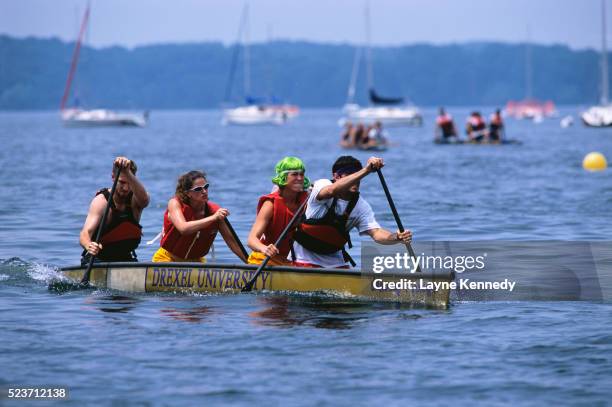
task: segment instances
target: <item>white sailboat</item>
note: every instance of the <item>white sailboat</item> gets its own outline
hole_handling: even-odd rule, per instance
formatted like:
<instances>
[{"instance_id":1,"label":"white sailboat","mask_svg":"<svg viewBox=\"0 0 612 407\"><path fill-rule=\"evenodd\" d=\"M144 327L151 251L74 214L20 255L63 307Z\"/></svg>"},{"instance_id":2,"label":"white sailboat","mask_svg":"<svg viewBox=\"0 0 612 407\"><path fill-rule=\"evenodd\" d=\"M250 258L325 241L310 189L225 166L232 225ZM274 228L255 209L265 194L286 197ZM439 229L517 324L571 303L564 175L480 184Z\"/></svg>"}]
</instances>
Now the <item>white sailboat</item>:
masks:
<instances>
[{"instance_id":1,"label":"white sailboat","mask_svg":"<svg viewBox=\"0 0 612 407\"><path fill-rule=\"evenodd\" d=\"M111 126L121 126L142 127L146 126L148 119L148 111L141 114L120 113L105 109L98 109L88 110L75 107L70 108L66 107L72 84L78 63L81 46L88 24L90 12L90 5L88 4L81 23L79 34L73 53L71 64L60 107L61 118L65 126L70 127L88 127Z\"/></svg>"},{"instance_id":2,"label":"white sailboat","mask_svg":"<svg viewBox=\"0 0 612 407\"><path fill-rule=\"evenodd\" d=\"M601 0L602 18L602 43L601 66L601 94L600 105L591 107L586 111L581 114L581 118L584 124L589 127L612 127L612 106L609 101L608 94L608 66L607 57L606 34L606 9L605 0Z\"/></svg>"},{"instance_id":3,"label":"white sailboat","mask_svg":"<svg viewBox=\"0 0 612 407\"><path fill-rule=\"evenodd\" d=\"M244 59L243 68L244 94L247 104L242 106L224 109L223 114L222 124L227 125L282 125L299 114L299 110L297 106L284 104L271 104L249 98L250 88L250 75L249 30L249 14L248 4L245 4L243 11L239 28L238 39L230 70L230 75L227 86L225 100L229 100L233 83L233 79L238 53L240 47L239 43L243 40Z\"/></svg>"},{"instance_id":4,"label":"white sailboat","mask_svg":"<svg viewBox=\"0 0 612 407\"><path fill-rule=\"evenodd\" d=\"M366 25L366 45L356 49L346 103L343 109L345 116L340 122L353 121L360 122L366 124L372 124L378 121L388 127L413 126L422 126L422 116L419 109L415 106L410 104L405 104L403 98L392 98L382 97L377 94L374 88L373 70L370 40L370 19L369 6L366 5L365 19ZM362 49L367 50L367 76L370 105L366 107L362 107L355 103L354 99L356 83L360 64L361 62Z\"/></svg>"}]
</instances>

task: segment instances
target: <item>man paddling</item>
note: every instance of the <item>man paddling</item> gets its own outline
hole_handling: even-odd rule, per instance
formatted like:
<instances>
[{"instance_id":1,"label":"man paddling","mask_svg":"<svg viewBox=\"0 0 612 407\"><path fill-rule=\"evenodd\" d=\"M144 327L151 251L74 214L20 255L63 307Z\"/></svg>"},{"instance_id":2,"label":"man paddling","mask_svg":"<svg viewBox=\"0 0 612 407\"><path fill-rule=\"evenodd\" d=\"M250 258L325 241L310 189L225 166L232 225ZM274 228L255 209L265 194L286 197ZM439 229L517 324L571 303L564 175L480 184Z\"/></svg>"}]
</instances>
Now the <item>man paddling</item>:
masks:
<instances>
[{"instance_id":1,"label":"man paddling","mask_svg":"<svg viewBox=\"0 0 612 407\"><path fill-rule=\"evenodd\" d=\"M412 242L412 232L408 230L393 233L381 227L377 222L371 207L359 193L360 180L384 166L383 159L375 157L369 158L365 169L359 160L351 156L342 156L337 159L332 168L333 180L322 179L315 182L306 207L305 218L294 235L294 242L295 265L305 267L327 267L348 268L347 262L354 263L346 251L345 244L351 245L349 231L356 227L361 235L368 235L378 243L387 245Z\"/></svg>"},{"instance_id":2,"label":"man paddling","mask_svg":"<svg viewBox=\"0 0 612 407\"><path fill-rule=\"evenodd\" d=\"M136 177L137 167L133 161L125 157L116 157L112 168L121 167L121 171L114 194L111 201L109 188L104 188L99 190L91 202L86 220L80 233L80 243L83 248L82 259L82 264L87 264L91 255L96 256L96 260L107 262L126 261L137 261L135 250L139 245L142 234L139 222L143 209L149 205L149 196L143 185ZM91 241L98 228L109 200L111 204L111 209L106 219L99 242ZM112 177L114 181L114 170Z\"/></svg>"}]
</instances>

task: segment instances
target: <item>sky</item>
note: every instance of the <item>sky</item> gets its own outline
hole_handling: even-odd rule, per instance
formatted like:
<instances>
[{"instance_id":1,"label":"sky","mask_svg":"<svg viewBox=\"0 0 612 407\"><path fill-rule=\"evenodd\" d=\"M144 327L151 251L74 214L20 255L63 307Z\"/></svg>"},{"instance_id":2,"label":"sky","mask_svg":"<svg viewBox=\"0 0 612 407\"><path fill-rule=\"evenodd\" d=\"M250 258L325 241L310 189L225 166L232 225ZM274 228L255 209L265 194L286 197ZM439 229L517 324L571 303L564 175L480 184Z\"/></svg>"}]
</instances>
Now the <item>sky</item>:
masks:
<instances>
[{"instance_id":1,"label":"sky","mask_svg":"<svg viewBox=\"0 0 612 407\"><path fill-rule=\"evenodd\" d=\"M218 41L228 44L236 42L240 17L245 2L249 4L250 23L249 36L251 42L285 39L329 43L363 43L366 35L364 12L367 0L102 0L92 0L91 18L87 44L96 47L118 45L132 47L149 44ZM542 44L563 44L575 49L601 49L601 0L370 0L371 30L371 44L389 46L419 43L441 44L462 43L473 41L530 42ZM46 38L55 37L72 42L76 37L79 22L86 6L86 0L0 0L0 33L18 37L32 36ZM612 25L612 1L608 1L606 14L608 26Z\"/></svg>"}]
</instances>

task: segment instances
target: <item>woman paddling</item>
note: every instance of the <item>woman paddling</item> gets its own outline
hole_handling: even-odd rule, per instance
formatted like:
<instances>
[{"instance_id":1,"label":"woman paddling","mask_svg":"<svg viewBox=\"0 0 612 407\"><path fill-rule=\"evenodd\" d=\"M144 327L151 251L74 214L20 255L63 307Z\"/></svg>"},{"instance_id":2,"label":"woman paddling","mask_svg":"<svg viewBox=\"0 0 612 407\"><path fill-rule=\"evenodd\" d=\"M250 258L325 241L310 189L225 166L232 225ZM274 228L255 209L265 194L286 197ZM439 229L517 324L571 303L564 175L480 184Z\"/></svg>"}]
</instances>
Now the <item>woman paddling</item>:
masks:
<instances>
[{"instance_id":1,"label":"woman paddling","mask_svg":"<svg viewBox=\"0 0 612 407\"><path fill-rule=\"evenodd\" d=\"M273 244L293 217L294 213L307 197L305 190L310 185L310 181L305 176L305 166L299 158L293 157L285 157L275 165L276 176L271 180L278 188L274 192L260 197L257 209L257 216L248 237L248 246L253 250L248 259L249 264L260 264L267 255L271 257L269 265L293 265L287 258L291 249L293 230L288 234L278 247Z\"/></svg>"},{"instance_id":2,"label":"woman paddling","mask_svg":"<svg viewBox=\"0 0 612 407\"><path fill-rule=\"evenodd\" d=\"M247 260L241 251L239 243L235 240L224 219L230 214L228 210L208 200L209 183L207 182L205 173L200 171L191 171L180 176L177 183L175 196L169 200L167 209L164 215L163 229L160 247L152 258L153 262L206 262L204 257L209 251L219 230L228 247L244 262Z\"/></svg>"}]
</instances>

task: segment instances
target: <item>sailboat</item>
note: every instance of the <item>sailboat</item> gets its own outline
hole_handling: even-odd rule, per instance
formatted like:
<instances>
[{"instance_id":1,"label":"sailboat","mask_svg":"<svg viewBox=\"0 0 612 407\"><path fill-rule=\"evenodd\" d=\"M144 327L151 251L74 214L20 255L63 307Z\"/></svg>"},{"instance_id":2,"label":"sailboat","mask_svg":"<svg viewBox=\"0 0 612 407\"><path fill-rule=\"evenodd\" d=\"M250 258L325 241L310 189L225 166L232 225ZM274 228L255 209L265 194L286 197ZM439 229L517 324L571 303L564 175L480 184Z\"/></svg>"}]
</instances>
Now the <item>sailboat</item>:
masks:
<instances>
[{"instance_id":1,"label":"sailboat","mask_svg":"<svg viewBox=\"0 0 612 407\"><path fill-rule=\"evenodd\" d=\"M90 13L90 4L88 4L82 20L77 41L73 52L71 64L60 107L61 118L65 126L72 127L124 126L141 127L146 126L148 119L148 111L140 115L123 113L119 113L105 109L97 109L87 110L76 107L67 107L67 103L77 67L82 41L88 24Z\"/></svg>"},{"instance_id":2,"label":"sailboat","mask_svg":"<svg viewBox=\"0 0 612 407\"><path fill-rule=\"evenodd\" d=\"M418 108L410 104L405 104L403 97L384 97L379 95L374 88L373 69L370 41L370 19L369 6L366 5L365 15L366 29L366 45L362 47L357 47L355 54L348 91L347 101L343 109L346 117L341 121L354 121L366 124L372 124L378 121L387 127L414 126L422 126L422 116ZM367 107L360 107L354 100L355 91L359 68L364 50L366 51L368 91L370 105Z\"/></svg>"},{"instance_id":3,"label":"sailboat","mask_svg":"<svg viewBox=\"0 0 612 407\"><path fill-rule=\"evenodd\" d=\"M537 123L541 122L543 118L553 116L557 113L553 102L549 100L545 102L540 101L532 97L532 78L533 74L532 63L532 55L530 42L529 27L527 27L527 40L525 46L525 75L526 95L525 99L518 101L511 100L507 102L505 110L506 114L517 119L531 119Z\"/></svg>"},{"instance_id":4,"label":"sailboat","mask_svg":"<svg viewBox=\"0 0 612 407\"><path fill-rule=\"evenodd\" d=\"M230 99L233 82L239 51L243 47L243 76L244 86L243 84L245 105L224 109L222 123L226 125L282 125L299 114L299 109L297 106L280 103L269 103L266 99L250 97L250 64L249 41L248 34L249 14L248 4L244 5L241 20L239 27L238 38L232 59L232 63L226 89L225 101L229 101ZM244 41L242 47L240 45L240 41Z\"/></svg>"},{"instance_id":5,"label":"sailboat","mask_svg":"<svg viewBox=\"0 0 612 407\"><path fill-rule=\"evenodd\" d=\"M612 126L612 106L609 102L608 93L608 68L607 57L606 34L606 13L605 0L601 0L602 16L602 43L601 66L601 92L600 105L591 107L586 111L581 114L581 118L584 124L589 127L608 127Z\"/></svg>"}]
</instances>

